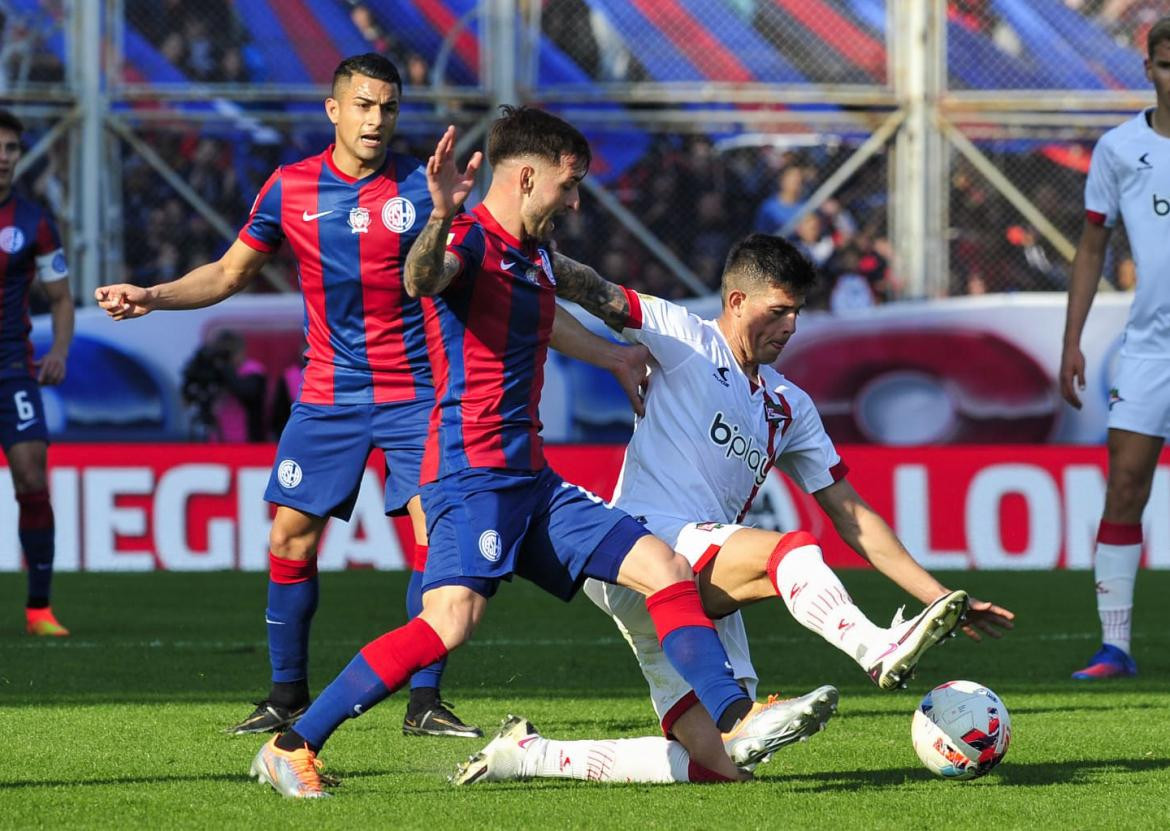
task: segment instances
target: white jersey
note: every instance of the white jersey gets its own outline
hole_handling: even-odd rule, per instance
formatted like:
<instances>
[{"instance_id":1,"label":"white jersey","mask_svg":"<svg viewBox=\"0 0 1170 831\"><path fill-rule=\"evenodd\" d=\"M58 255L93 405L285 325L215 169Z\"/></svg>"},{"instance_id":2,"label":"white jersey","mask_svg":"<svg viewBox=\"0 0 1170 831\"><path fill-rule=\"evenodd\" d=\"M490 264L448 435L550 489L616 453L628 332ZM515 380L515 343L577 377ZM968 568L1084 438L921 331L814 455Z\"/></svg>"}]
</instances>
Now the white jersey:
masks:
<instances>
[{"instance_id":1,"label":"white jersey","mask_svg":"<svg viewBox=\"0 0 1170 831\"><path fill-rule=\"evenodd\" d=\"M846 472L809 396L770 367L760 367L761 388L752 383L740 368L728 344L715 322L701 319L676 304L628 291L633 314L624 336L647 347L654 358L644 417L638 420L625 456L614 499L616 505L634 517L645 518L648 530L673 545L684 525L695 522L735 523L741 520L774 464L809 494L832 484Z\"/></svg>"},{"instance_id":2,"label":"white jersey","mask_svg":"<svg viewBox=\"0 0 1170 831\"><path fill-rule=\"evenodd\" d=\"M1170 139L1158 135L1150 125L1153 110L1146 110L1103 135L1094 149L1085 192L1085 204L1088 221L1113 227L1119 216L1123 219L1137 269L1137 288L1128 318L1122 354L1134 357L1164 359L1170 356L1170 246L1166 243L1170 235Z\"/></svg>"}]
</instances>

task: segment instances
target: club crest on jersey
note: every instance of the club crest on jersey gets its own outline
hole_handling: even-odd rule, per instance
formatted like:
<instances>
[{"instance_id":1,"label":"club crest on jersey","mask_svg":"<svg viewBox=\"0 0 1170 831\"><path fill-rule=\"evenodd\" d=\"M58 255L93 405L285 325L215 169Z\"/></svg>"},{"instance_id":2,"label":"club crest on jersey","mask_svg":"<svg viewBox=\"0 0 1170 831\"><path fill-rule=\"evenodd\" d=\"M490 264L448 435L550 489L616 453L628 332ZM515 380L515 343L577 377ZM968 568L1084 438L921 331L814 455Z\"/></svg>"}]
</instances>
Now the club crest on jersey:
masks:
<instances>
[{"instance_id":1,"label":"club crest on jersey","mask_svg":"<svg viewBox=\"0 0 1170 831\"><path fill-rule=\"evenodd\" d=\"M493 529L489 529L481 534L478 541L478 547L481 554L486 560L493 563L498 561L501 556L501 542L500 537L497 531Z\"/></svg>"},{"instance_id":2,"label":"club crest on jersey","mask_svg":"<svg viewBox=\"0 0 1170 831\"><path fill-rule=\"evenodd\" d=\"M538 249L540 266L551 285L555 287L557 283L555 277L551 263L551 259L544 248ZM537 283L537 280L532 281Z\"/></svg>"},{"instance_id":3,"label":"club crest on jersey","mask_svg":"<svg viewBox=\"0 0 1170 831\"><path fill-rule=\"evenodd\" d=\"M399 234L404 233L412 227L416 218L416 210L411 201L403 197L398 196L390 199L383 205L381 212L381 220L388 230Z\"/></svg>"},{"instance_id":4,"label":"club crest on jersey","mask_svg":"<svg viewBox=\"0 0 1170 831\"><path fill-rule=\"evenodd\" d=\"M779 428L782 438L792 423L792 414L790 406L783 395L778 395L778 401L773 401L769 398L765 398L764 408L765 418L769 425Z\"/></svg>"},{"instance_id":5,"label":"club crest on jersey","mask_svg":"<svg viewBox=\"0 0 1170 831\"><path fill-rule=\"evenodd\" d=\"M17 226L8 226L0 230L0 250L10 254L18 251L25 245L25 235Z\"/></svg>"},{"instance_id":6,"label":"club crest on jersey","mask_svg":"<svg viewBox=\"0 0 1170 831\"><path fill-rule=\"evenodd\" d=\"M370 224L370 213L365 207L356 207L350 210L347 221L352 233L368 233Z\"/></svg>"},{"instance_id":7,"label":"club crest on jersey","mask_svg":"<svg viewBox=\"0 0 1170 831\"><path fill-rule=\"evenodd\" d=\"M297 462L290 459L286 459L281 461L277 469L277 478L281 486L286 489L294 489L301 483L303 476L302 470Z\"/></svg>"}]
</instances>

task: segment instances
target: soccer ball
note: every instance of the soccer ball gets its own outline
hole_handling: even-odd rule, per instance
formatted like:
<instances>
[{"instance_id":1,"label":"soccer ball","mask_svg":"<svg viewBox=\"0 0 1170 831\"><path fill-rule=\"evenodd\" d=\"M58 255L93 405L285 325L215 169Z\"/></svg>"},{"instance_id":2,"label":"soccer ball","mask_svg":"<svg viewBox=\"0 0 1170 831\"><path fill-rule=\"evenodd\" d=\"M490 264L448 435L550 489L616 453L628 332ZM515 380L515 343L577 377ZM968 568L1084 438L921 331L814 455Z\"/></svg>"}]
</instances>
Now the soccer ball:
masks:
<instances>
[{"instance_id":1,"label":"soccer ball","mask_svg":"<svg viewBox=\"0 0 1170 831\"><path fill-rule=\"evenodd\" d=\"M946 779L968 780L983 776L1000 762L1006 754L1011 736L1010 716L999 697L988 688L970 681L956 680L939 685L925 695L914 714L911 727L911 735L914 748L922 763L932 772Z\"/></svg>"}]
</instances>

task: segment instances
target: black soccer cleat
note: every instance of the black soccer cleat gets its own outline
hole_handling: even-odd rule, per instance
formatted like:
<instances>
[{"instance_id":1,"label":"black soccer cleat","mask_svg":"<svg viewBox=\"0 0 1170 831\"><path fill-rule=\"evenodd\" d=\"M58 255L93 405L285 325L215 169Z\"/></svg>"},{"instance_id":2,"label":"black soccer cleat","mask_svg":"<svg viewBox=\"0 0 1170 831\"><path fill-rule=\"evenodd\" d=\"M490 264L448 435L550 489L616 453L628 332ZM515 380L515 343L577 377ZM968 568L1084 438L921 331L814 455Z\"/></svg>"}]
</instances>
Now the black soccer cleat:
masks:
<instances>
[{"instance_id":1,"label":"black soccer cleat","mask_svg":"<svg viewBox=\"0 0 1170 831\"><path fill-rule=\"evenodd\" d=\"M226 729L227 734L240 735L282 731L291 726L308 709L308 702L296 708L288 708L277 705L267 699L257 703L256 709L243 721Z\"/></svg>"},{"instance_id":2,"label":"black soccer cleat","mask_svg":"<svg viewBox=\"0 0 1170 831\"><path fill-rule=\"evenodd\" d=\"M466 724L450 709L449 703L438 700L432 706L418 713L407 712L404 718L402 730L404 735L411 736L462 737L471 738L483 737L483 731L478 727Z\"/></svg>"}]
</instances>

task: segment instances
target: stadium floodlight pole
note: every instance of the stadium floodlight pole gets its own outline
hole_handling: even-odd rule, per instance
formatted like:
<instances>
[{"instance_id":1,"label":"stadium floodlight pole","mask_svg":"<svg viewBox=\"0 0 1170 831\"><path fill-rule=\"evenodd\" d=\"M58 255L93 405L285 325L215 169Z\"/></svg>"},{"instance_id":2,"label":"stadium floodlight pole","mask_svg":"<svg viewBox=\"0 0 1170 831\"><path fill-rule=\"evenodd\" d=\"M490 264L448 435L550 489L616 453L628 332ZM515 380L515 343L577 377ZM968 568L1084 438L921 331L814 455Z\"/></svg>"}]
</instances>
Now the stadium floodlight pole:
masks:
<instances>
[{"instance_id":1,"label":"stadium floodlight pole","mask_svg":"<svg viewBox=\"0 0 1170 831\"><path fill-rule=\"evenodd\" d=\"M102 54L105 44L101 29L102 3L75 3L70 54L70 81L81 102L81 131L73 147L71 163L75 186L80 193L80 199L75 203L74 232L71 239L72 259L78 266L77 288L80 296L89 297L101 282L103 210L101 184L105 154L103 121L108 110L108 99L103 83Z\"/></svg>"},{"instance_id":2,"label":"stadium floodlight pole","mask_svg":"<svg viewBox=\"0 0 1170 831\"><path fill-rule=\"evenodd\" d=\"M935 121L940 96L947 86L946 41L947 3L943 0L923 0L919 2L900 2L887 4L889 43L890 76L901 107L906 110L906 120L896 139L891 180L892 187L890 223L895 250L895 269L907 286L909 297L945 296L949 282L947 234L949 201L946 197L947 162L944 143Z\"/></svg>"}]
</instances>

